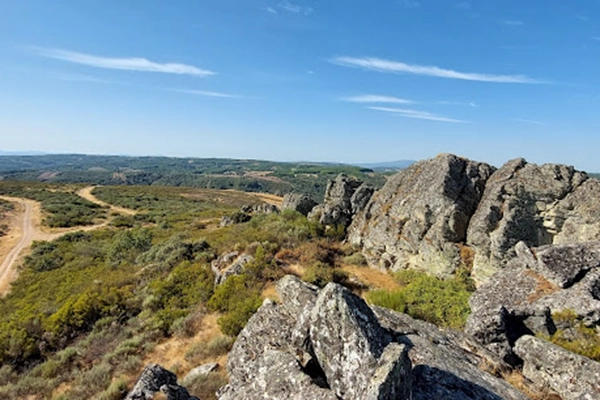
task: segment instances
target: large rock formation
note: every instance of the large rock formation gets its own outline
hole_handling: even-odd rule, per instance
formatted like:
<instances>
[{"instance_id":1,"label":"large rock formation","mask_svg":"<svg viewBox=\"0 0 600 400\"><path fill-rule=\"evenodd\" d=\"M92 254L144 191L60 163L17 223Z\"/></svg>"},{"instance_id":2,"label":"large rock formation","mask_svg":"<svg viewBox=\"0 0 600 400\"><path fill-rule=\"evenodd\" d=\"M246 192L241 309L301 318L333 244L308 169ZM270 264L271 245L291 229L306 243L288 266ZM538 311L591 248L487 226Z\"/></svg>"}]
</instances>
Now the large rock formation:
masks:
<instances>
[{"instance_id":1,"label":"large rock formation","mask_svg":"<svg viewBox=\"0 0 600 400\"><path fill-rule=\"evenodd\" d=\"M478 205L488 179L495 169L487 164L467 160L450 154L441 154L435 158L419 162L393 176L371 199L364 210L357 215L349 230L349 242L363 246L363 253L371 265L394 270L411 267L426 270L437 275L449 275L460 265L459 244L466 242L468 224Z\"/></svg>"},{"instance_id":2,"label":"large rock formation","mask_svg":"<svg viewBox=\"0 0 600 400\"><path fill-rule=\"evenodd\" d=\"M290 209L299 212L304 215L307 216L317 204L311 197L305 194L294 193L290 193L283 196L282 206L282 210Z\"/></svg>"},{"instance_id":3,"label":"large rock formation","mask_svg":"<svg viewBox=\"0 0 600 400\"><path fill-rule=\"evenodd\" d=\"M509 262L505 268L498 272L472 295L469 302L472 312L467 321L465 332L471 335L490 350L504 358L509 363L516 364L521 361L515 357L513 350L515 342L524 334L537 334L552 335L556 330L556 324L551 315L567 311L580 321L591 326L600 324L600 242L595 242L567 245L545 246L531 250L521 241L515 246L517 257Z\"/></svg>"},{"instance_id":4,"label":"large rock formation","mask_svg":"<svg viewBox=\"0 0 600 400\"><path fill-rule=\"evenodd\" d=\"M435 398L454 399L526 399L521 393L505 382L478 368L481 364L503 367L502 361L460 333L444 333L434 326L386 309L368 307L363 300L339 285L331 284L320 290L289 275L278 282L277 288L281 299L281 305L267 300L251 319L238 337L228 358L229 384L218 392L219 400L288 399L363 399L367 400L408 399L422 400Z\"/></svg>"},{"instance_id":5,"label":"large rock formation","mask_svg":"<svg viewBox=\"0 0 600 400\"><path fill-rule=\"evenodd\" d=\"M578 243L600 239L600 182L568 166L553 164L535 165L520 159L511 160L497 170L486 164L470 161L450 154L442 154L433 159L421 161L390 178L383 188L373 195L364 210L356 214L348 231L349 242L363 246L363 252L371 266L388 269L417 268L439 276L448 276L461 264L460 249L465 248L463 255L473 255L472 275L477 284L482 284L517 255L515 245L522 241L529 247L537 247L545 245Z\"/></svg>"},{"instance_id":6,"label":"large rock formation","mask_svg":"<svg viewBox=\"0 0 600 400\"><path fill-rule=\"evenodd\" d=\"M515 256L514 246L521 241L532 247L555 243L568 243L595 239L600 236L600 207L592 205L600 192L600 187L597 182L582 187L588 178L585 173L579 172L568 166L552 164L539 165L528 163L523 159L516 159L507 163L492 175L488 181L480 204L470 223L467 235L467 242L475 251L473 274L477 280L484 281ZM589 222L597 228L594 233L589 232Z\"/></svg>"},{"instance_id":7,"label":"large rock formation","mask_svg":"<svg viewBox=\"0 0 600 400\"><path fill-rule=\"evenodd\" d=\"M374 192L373 188L357 179L348 176L344 174L341 174L334 180L329 181L325 194L324 203L313 208L311 212L308 214L309 218L318 220L322 225L340 225L347 227L351 223L353 216L365 207Z\"/></svg>"},{"instance_id":8,"label":"large rock formation","mask_svg":"<svg viewBox=\"0 0 600 400\"><path fill-rule=\"evenodd\" d=\"M539 386L554 389L563 399L584 400L600 399L600 364L589 359L575 354L541 339L531 336L524 336L516 342L515 351L524 361L523 375Z\"/></svg>"}]
</instances>

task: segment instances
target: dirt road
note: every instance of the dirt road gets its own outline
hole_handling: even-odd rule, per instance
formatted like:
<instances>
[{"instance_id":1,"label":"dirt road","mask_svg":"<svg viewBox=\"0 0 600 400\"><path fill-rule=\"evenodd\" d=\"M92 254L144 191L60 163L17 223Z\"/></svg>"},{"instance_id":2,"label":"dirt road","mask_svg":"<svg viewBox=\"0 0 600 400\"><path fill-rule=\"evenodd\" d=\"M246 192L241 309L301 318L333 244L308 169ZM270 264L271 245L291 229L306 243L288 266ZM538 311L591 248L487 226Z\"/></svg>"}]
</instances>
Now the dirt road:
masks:
<instances>
[{"instance_id":1,"label":"dirt road","mask_svg":"<svg viewBox=\"0 0 600 400\"><path fill-rule=\"evenodd\" d=\"M42 215L40 203L30 199L0 196L1 199L17 204L17 208L21 212L17 212L12 221L8 235L2 238L0 246L0 259L2 263L0 267L0 295L6 294L11 283L17 276L15 264L34 241L50 241L68 233L79 231L91 231L107 226L110 220L90 226L67 228L53 229L42 226ZM108 207L117 213L131 215L135 214L135 211L107 204L94 197L90 192L95 188L92 186L81 189L77 194L82 197L97 204Z\"/></svg>"},{"instance_id":2,"label":"dirt road","mask_svg":"<svg viewBox=\"0 0 600 400\"><path fill-rule=\"evenodd\" d=\"M91 193L96 186L90 186L82 189L77 192L77 195L89 201L97 204L102 206L109 207L113 211L121 214L130 215L135 215L136 211L134 210L112 205L102 201L97 198Z\"/></svg>"}]
</instances>

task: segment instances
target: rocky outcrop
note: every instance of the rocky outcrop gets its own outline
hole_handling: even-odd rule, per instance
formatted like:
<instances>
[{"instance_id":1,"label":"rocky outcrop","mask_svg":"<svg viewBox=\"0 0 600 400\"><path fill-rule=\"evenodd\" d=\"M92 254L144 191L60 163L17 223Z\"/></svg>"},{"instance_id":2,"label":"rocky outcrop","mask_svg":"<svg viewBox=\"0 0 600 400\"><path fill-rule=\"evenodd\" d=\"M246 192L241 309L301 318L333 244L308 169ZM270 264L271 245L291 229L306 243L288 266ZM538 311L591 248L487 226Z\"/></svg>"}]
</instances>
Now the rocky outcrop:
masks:
<instances>
[{"instance_id":1,"label":"rocky outcrop","mask_svg":"<svg viewBox=\"0 0 600 400\"><path fill-rule=\"evenodd\" d=\"M248 214L271 214L279 212L279 208L275 205L267 203L260 203L262 204L245 205L241 207L240 212Z\"/></svg>"},{"instance_id":2,"label":"rocky outcrop","mask_svg":"<svg viewBox=\"0 0 600 400\"><path fill-rule=\"evenodd\" d=\"M165 395L167 400L199 400L196 396L191 396L185 388L177 384L177 378L175 374L167 370L156 364L150 364L144 369L133 388L124 399L127 400L151 400L155 398L155 394L160 391Z\"/></svg>"},{"instance_id":3,"label":"rocky outcrop","mask_svg":"<svg viewBox=\"0 0 600 400\"><path fill-rule=\"evenodd\" d=\"M364 255L371 266L388 269L418 268L439 276L449 276L461 263L461 249L465 249L462 255L473 255L472 276L478 285L485 283L495 272L504 267L517 255L515 247L521 241L528 247L540 247L546 245L562 245L600 240L600 182L569 166L554 164L535 165L522 159L511 160L497 170L487 164L470 161L450 154L441 154L433 159L421 161L391 177L381 190L375 193L364 209L356 214L348 231L348 238L351 243L362 246ZM566 285L576 277L556 276L550 279L567 279L557 285Z\"/></svg>"},{"instance_id":4,"label":"rocky outcrop","mask_svg":"<svg viewBox=\"0 0 600 400\"><path fill-rule=\"evenodd\" d=\"M538 334L551 335L557 330L551 314L568 311L587 325L596 325L600 323L600 257L600 242L584 243L560 246L545 246L531 250L522 241L514 247L517 255L505 268L498 272L472 295L469 301L472 312L467 321L465 332L471 335L490 350L504 358L508 363L515 364L520 362L513 352L515 342L522 336L528 334Z\"/></svg>"},{"instance_id":5,"label":"rocky outcrop","mask_svg":"<svg viewBox=\"0 0 600 400\"><path fill-rule=\"evenodd\" d=\"M242 274L246 264L254 260L254 257L244 253L240 254L239 252L235 251L221 255L218 259L211 261L211 269L215 277L215 285L221 285L230 276Z\"/></svg>"},{"instance_id":6,"label":"rocky outcrop","mask_svg":"<svg viewBox=\"0 0 600 400\"><path fill-rule=\"evenodd\" d=\"M348 176L344 174L341 174L334 180L329 181L325 194L324 203L313 208L311 212L308 214L309 218L317 220L324 225L340 225L347 227L351 223L353 216L365 207L374 192L373 188L357 179Z\"/></svg>"},{"instance_id":7,"label":"rocky outcrop","mask_svg":"<svg viewBox=\"0 0 600 400\"><path fill-rule=\"evenodd\" d=\"M306 216L308 215L317 204L311 197L305 194L293 193L288 194L284 195L282 203L282 210L291 210L296 211Z\"/></svg>"},{"instance_id":8,"label":"rocky outcrop","mask_svg":"<svg viewBox=\"0 0 600 400\"><path fill-rule=\"evenodd\" d=\"M362 299L339 285L331 284L320 290L289 275L277 283L281 304L267 300L249 321L238 337L229 355L227 368L231 382L217 393L220 400L286 399L365 399L369 400L400 399L523 399L527 398L505 382L478 368L481 364L504 366L498 358L460 333L444 333L434 326L390 310L367 306Z\"/></svg>"},{"instance_id":9,"label":"rocky outcrop","mask_svg":"<svg viewBox=\"0 0 600 400\"><path fill-rule=\"evenodd\" d=\"M468 224L478 205L488 179L495 169L487 164L472 161L449 154L442 154L433 159L419 162L393 176L371 199L364 210L357 214L349 230L349 242L362 246L364 254L370 265L395 270L412 267L426 270L434 274L443 276L451 274L460 264L459 244L466 242Z\"/></svg>"},{"instance_id":10,"label":"rocky outcrop","mask_svg":"<svg viewBox=\"0 0 600 400\"><path fill-rule=\"evenodd\" d=\"M590 222L598 228L600 221L600 205L590 206L592 199L600 194L600 186L596 183L584 185L588 178L586 174L575 170L573 167L554 164L539 165L528 163L523 159L516 159L507 163L492 175L487 182L481 202L471 220L467 234L467 244L475 250L473 273L476 280L483 282L515 256L514 246L522 240L528 247L535 247L555 243L568 243L589 240L600 234L596 228L595 236L587 231Z\"/></svg>"},{"instance_id":11,"label":"rocky outcrop","mask_svg":"<svg viewBox=\"0 0 600 400\"><path fill-rule=\"evenodd\" d=\"M524 376L540 387L550 388L557 392L563 399L584 400L591 400L600 398L600 364L589 359L575 354L541 339L531 336L524 336L516 342L515 351L524 361L523 372Z\"/></svg>"}]
</instances>

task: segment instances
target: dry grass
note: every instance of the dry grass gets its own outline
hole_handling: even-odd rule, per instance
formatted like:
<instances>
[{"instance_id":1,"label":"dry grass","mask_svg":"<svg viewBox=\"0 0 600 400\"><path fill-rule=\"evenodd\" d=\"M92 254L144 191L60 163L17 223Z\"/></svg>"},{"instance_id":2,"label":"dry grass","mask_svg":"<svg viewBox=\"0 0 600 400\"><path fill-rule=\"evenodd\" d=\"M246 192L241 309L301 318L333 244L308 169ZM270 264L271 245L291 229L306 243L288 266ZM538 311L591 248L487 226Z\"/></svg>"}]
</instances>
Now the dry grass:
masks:
<instances>
[{"instance_id":1,"label":"dry grass","mask_svg":"<svg viewBox=\"0 0 600 400\"><path fill-rule=\"evenodd\" d=\"M157 363L168 369L176 369L176 374L182 379L190 370L199 365L196 363L190 363L186 358L186 354L195 346L204 346L216 338L222 336L217 321L220 315L215 313L205 315L199 330L194 337L186 338L172 337L157 345L153 351L145 357L142 364L144 366L150 363ZM196 361L204 363L215 362L222 366L226 364L227 355L220 355L215 358L208 358Z\"/></svg>"},{"instance_id":2,"label":"dry grass","mask_svg":"<svg viewBox=\"0 0 600 400\"><path fill-rule=\"evenodd\" d=\"M349 274L349 276L355 278L367 286L372 289L382 289L390 291L400 290L402 287L392 275L387 272L383 272L372 268L347 265L342 265L342 269Z\"/></svg>"},{"instance_id":3,"label":"dry grass","mask_svg":"<svg viewBox=\"0 0 600 400\"><path fill-rule=\"evenodd\" d=\"M278 294L276 290L276 286L275 283L271 282L266 285L261 294L261 297L265 299L267 298L272 300L278 303L280 302L280 299Z\"/></svg>"},{"instance_id":4,"label":"dry grass","mask_svg":"<svg viewBox=\"0 0 600 400\"><path fill-rule=\"evenodd\" d=\"M473 268L475 252L471 247L464 245L460 245L460 247L459 254L462 265L466 268L469 273L470 274Z\"/></svg>"},{"instance_id":5,"label":"dry grass","mask_svg":"<svg viewBox=\"0 0 600 400\"><path fill-rule=\"evenodd\" d=\"M532 270L526 270L525 275L530 277L536 280L536 286L535 291L528 296L527 301L530 303L534 302L545 296L553 293L559 290L559 287L549 281L541 275Z\"/></svg>"},{"instance_id":6,"label":"dry grass","mask_svg":"<svg viewBox=\"0 0 600 400\"><path fill-rule=\"evenodd\" d=\"M510 384L522 392L532 400L563 400L558 394L552 392L549 388L539 389L535 388L533 384L524 376L520 370L514 370L502 373L502 378Z\"/></svg>"}]
</instances>

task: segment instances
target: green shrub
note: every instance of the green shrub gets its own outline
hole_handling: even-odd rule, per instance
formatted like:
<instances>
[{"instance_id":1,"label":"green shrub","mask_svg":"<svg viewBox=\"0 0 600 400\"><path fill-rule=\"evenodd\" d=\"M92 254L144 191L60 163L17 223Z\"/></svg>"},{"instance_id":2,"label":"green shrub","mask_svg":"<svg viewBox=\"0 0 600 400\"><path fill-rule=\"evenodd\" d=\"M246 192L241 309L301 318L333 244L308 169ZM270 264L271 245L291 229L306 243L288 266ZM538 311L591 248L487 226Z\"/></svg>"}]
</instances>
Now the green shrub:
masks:
<instances>
[{"instance_id":1,"label":"green shrub","mask_svg":"<svg viewBox=\"0 0 600 400\"><path fill-rule=\"evenodd\" d=\"M594 327L588 327L581 321L573 310L567 309L552 314L553 320L559 329L550 337L543 337L547 340L572 352L589 358L600 363L600 335Z\"/></svg>"},{"instance_id":2,"label":"green shrub","mask_svg":"<svg viewBox=\"0 0 600 400\"><path fill-rule=\"evenodd\" d=\"M218 319L218 323L223 333L229 336L234 337L238 335L244 327L250 318L262 304L261 296L255 295L235 304L227 313Z\"/></svg>"},{"instance_id":3,"label":"green shrub","mask_svg":"<svg viewBox=\"0 0 600 400\"><path fill-rule=\"evenodd\" d=\"M446 280L430 276L423 272L412 270L405 270L395 274L396 280L406 287L396 291L377 290L367 293L367 300L372 304L393 309L400 312L406 313L416 318L428 321L439 326L459 329L463 328L470 310L468 300L472 292L470 284L462 278L452 278Z\"/></svg>"},{"instance_id":4,"label":"green shrub","mask_svg":"<svg viewBox=\"0 0 600 400\"><path fill-rule=\"evenodd\" d=\"M215 311L219 311L225 313L218 321L223 333L231 336L235 336L239 333L253 313L259 308L262 303L260 292L260 284L245 275L231 276L221 285L216 288L213 295L208 303L208 307Z\"/></svg>"},{"instance_id":5,"label":"green shrub","mask_svg":"<svg viewBox=\"0 0 600 400\"><path fill-rule=\"evenodd\" d=\"M226 377L222 374L218 372L212 372L207 375L201 375L188 384L186 382L186 387L191 394L203 400L216 400L216 391L228 383Z\"/></svg>"},{"instance_id":6,"label":"green shrub","mask_svg":"<svg viewBox=\"0 0 600 400\"><path fill-rule=\"evenodd\" d=\"M344 271L340 269L319 261L317 261L307 268L303 276L303 280L320 287L324 287L328 283L333 282L343 284L347 282L348 278L348 274Z\"/></svg>"},{"instance_id":7,"label":"green shrub","mask_svg":"<svg viewBox=\"0 0 600 400\"><path fill-rule=\"evenodd\" d=\"M343 262L350 265L363 266L367 266L367 261L363 254L359 251L354 253L343 258Z\"/></svg>"},{"instance_id":8,"label":"green shrub","mask_svg":"<svg viewBox=\"0 0 600 400\"><path fill-rule=\"evenodd\" d=\"M116 379L111 382L109 387L105 390L97 395L96 400L120 400L124 398L128 391L127 381L123 379Z\"/></svg>"}]
</instances>

